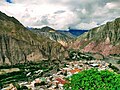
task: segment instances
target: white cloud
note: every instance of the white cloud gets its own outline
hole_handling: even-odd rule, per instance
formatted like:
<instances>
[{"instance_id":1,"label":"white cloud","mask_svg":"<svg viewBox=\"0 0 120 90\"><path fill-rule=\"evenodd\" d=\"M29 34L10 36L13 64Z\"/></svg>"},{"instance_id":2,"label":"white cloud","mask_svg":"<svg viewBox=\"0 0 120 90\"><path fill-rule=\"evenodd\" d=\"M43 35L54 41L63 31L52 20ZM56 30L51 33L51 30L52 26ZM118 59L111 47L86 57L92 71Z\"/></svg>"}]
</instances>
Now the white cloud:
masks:
<instances>
[{"instance_id":1,"label":"white cloud","mask_svg":"<svg viewBox=\"0 0 120 90\"><path fill-rule=\"evenodd\" d=\"M84 14L88 13L87 12L86 9L82 9L81 13L82 12Z\"/></svg>"},{"instance_id":2,"label":"white cloud","mask_svg":"<svg viewBox=\"0 0 120 90\"><path fill-rule=\"evenodd\" d=\"M112 9L117 8L117 4L113 3L106 3L105 7L109 9Z\"/></svg>"},{"instance_id":3,"label":"white cloud","mask_svg":"<svg viewBox=\"0 0 120 90\"><path fill-rule=\"evenodd\" d=\"M87 30L91 28L96 27L98 26L96 22L92 22L88 23L81 23L76 26L76 28L86 29Z\"/></svg>"},{"instance_id":4,"label":"white cloud","mask_svg":"<svg viewBox=\"0 0 120 90\"><path fill-rule=\"evenodd\" d=\"M97 23L101 24L106 21L109 20L113 19L119 16L120 14L120 9L119 0L80 0L30 0L13 0L13 4L5 2L5 0L0 0L0 11L1 11L11 16L13 16L19 20L22 24L26 26L39 27L47 25L52 27L56 29L66 29L69 27L84 29L90 29L97 26Z\"/></svg>"}]
</instances>

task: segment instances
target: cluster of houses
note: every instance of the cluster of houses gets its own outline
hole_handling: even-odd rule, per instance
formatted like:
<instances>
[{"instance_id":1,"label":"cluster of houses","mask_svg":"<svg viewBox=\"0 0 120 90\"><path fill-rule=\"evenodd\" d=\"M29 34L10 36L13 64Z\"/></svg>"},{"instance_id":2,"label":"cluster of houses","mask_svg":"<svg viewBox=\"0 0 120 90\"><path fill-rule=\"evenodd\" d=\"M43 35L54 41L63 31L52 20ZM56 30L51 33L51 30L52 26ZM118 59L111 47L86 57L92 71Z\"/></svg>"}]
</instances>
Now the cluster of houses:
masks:
<instances>
[{"instance_id":1,"label":"cluster of houses","mask_svg":"<svg viewBox=\"0 0 120 90\"><path fill-rule=\"evenodd\" d=\"M69 83L70 82L66 80L66 78L72 76L72 75L80 72L84 70L90 69L96 67L94 68L98 68L98 70L107 70L105 69L112 71L111 67L110 69L109 67L109 63L104 62L106 61L96 60L93 60L89 61L76 61L66 62L65 66L60 68L59 68L58 72L53 74L49 76L36 78L36 79L30 82L19 82L18 85L11 84L7 87L2 89L3 90L18 90L17 88L23 88L19 90L64 90L63 89L64 84ZM42 70L38 70L41 71L42 73Z\"/></svg>"}]
</instances>

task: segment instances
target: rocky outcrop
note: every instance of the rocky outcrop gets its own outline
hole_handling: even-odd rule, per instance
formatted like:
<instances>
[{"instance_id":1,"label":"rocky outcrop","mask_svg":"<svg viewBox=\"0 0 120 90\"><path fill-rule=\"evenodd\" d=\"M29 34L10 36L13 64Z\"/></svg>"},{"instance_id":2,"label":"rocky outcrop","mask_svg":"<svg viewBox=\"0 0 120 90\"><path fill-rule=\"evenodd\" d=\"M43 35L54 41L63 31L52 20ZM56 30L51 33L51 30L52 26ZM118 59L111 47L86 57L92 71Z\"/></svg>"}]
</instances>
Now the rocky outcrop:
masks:
<instances>
[{"instance_id":1,"label":"rocky outcrop","mask_svg":"<svg viewBox=\"0 0 120 90\"><path fill-rule=\"evenodd\" d=\"M107 22L107 23L103 25L92 29L88 32L84 34L79 37L78 38L75 42L73 46L75 48L79 49L79 48L83 50L85 52L98 52L104 55L115 54L120 54L120 18L119 18L115 19L115 20L111 22Z\"/></svg>"},{"instance_id":2,"label":"rocky outcrop","mask_svg":"<svg viewBox=\"0 0 120 90\"><path fill-rule=\"evenodd\" d=\"M0 13L0 65L7 64L13 64L11 65L18 63L22 63L30 61L30 60L35 61L43 59L47 59L58 58L63 55L64 48L63 48L61 44L58 43L53 41L46 37L40 36L28 30L17 20L13 17L10 17L5 14L1 12Z\"/></svg>"}]
</instances>

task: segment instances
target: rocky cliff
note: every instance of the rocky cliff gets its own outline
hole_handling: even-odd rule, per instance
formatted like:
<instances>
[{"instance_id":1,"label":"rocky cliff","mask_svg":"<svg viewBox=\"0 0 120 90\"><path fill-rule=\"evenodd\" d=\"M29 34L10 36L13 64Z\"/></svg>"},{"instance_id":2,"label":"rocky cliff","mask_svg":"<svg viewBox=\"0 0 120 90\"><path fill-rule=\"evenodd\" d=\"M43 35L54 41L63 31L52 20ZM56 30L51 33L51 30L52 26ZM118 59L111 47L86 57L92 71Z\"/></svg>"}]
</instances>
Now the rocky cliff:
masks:
<instances>
[{"instance_id":1,"label":"rocky cliff","mask_svg":"<svg viewBox=\"0 0 120 90\"><path fill-rule=\"evenodd\" d=\"M47 26L40 29L35 28L30 30L38 35L49 38L50 39L53 41L57 42L63 45L63 46L67 46L69 42L71 42L73 39L73 37L67 34L62 33Z\"/></svg>"},{"instance_id":2,"label":"rocky cliff","mask_svg":"<svg viewBox=\"0 0 120 90\"><path fill-rule=\"evenodd\" d=\"M73 46L74 48L79 49L80 49L85 52L98 52L104 55L115 54L120 54L120 18L119 18L115 19L115 20L111 22L107 22L107 23L98 27L91 29L89 32L85 33L79 37L78 37Z\"/></svg>"},{"instance_id":3,"label":"rocky cliff","mask_svg":"<svg viewBox=\"0 0 120 90\"><path fill-rule=\"evenodd\" d=\"M58 58L64 54L60 54L63 53L64 49L61 44L58 43L53 41L46 37L40 36L28 30L17 20L13 17L10 17L5 14L1 12L0 13L0 65L7 64L11 64L22 63L30 61L30 60L35 61L39 60L44 59Z\"/></svg>"}]
</instances>

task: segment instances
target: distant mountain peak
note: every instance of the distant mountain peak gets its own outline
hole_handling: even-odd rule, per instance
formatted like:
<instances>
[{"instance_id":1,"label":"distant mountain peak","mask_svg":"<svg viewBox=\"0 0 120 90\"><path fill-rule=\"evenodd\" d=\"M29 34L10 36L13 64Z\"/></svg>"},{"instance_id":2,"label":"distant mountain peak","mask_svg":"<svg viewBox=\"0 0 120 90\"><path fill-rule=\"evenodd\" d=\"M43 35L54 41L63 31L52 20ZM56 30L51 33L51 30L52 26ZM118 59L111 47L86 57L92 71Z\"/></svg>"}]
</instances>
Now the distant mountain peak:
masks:
<instances>
[{"instance_id":1,"label":"distant mountain peak","mask_svg":"<svg viewBox=\"0 0 120 90\"><path fill-rule=\"evenodd\" d=\"M28 30L40 30L42 32L55 32L56 30L48 26L44 26L46 27L38 28L31 28Z\"/></svg>"}]
</instances>

